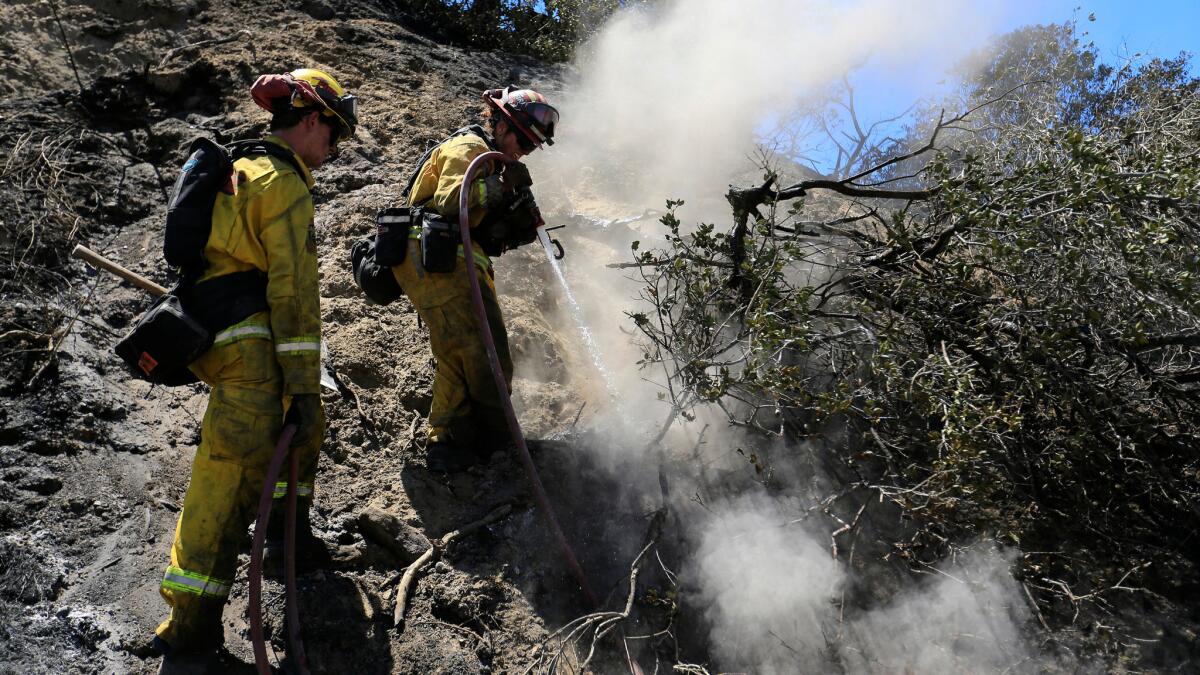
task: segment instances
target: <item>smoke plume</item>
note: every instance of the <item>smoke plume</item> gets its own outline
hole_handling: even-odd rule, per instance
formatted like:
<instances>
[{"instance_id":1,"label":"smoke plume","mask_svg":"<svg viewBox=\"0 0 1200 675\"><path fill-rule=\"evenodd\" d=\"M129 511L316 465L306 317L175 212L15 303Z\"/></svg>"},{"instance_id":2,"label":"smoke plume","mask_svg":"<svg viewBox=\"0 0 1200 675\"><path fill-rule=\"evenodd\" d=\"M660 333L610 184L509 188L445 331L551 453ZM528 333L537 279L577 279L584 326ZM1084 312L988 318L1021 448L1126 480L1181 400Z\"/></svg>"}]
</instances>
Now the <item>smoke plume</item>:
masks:
<instances>
[{"instance_id":1,"label":"smoke plume","mask_svg":"<svg viewBox=\"0 0 1200 675\"><path fill-rule=\"evenodd\" d=\"M595 337L620 396L592 407L591 427L605 430L612 442L602 444L624 472L634 460L647 475L657 471L657 456L642 449L671 413L661 398L661 373L635 367L641 355L624 312L637 309L637 285L628 271L605 268L606 263L627 261L632 239L651 246L665 229L651 217L627 224L613 221L658 208L669 198L688 201L680 215L685 222L729 220L723 195L731 181L744 185L760 180L754 158L756 132L802 98L820 92L854 68L871 61L887 63L898 76L919 65L945 67L986 37L988 25L970 2L952 0L827 2L812 0L688 0L620 11L581 52L571 81L552 95L562 114L556 145L529 158L547 216L574 224L563 238L569 251L563 269L580 307L560 317L568 329L578 317ZM828 672L835 663L848 672L943 672L1017 670L1027 655L1020 628L1030 619L1008 570L1011 559L996 551L982 551L941 567L944 574L927 583L866 593L857 607L846 607L845 590L872 586L830 551L830 532L838 525L815 518L801 526L782 527L838 488L813 467L785 466L772 490L762 489L745 457L761 442L729 432L720 412L702 409L690 424L680 419L661 442L685 470L672 476L675 513L696 555L683 571L696 603L704 607L710 653L719 668L765 673ZM595 382L598 369L586 356L577 359L577 382ZM594 387L593 400L608 398L603 387ZM582 217L594 224L580 231Z\"/></svg>"},{"instance_id":2,"label":"smoke plume","mask_svg":"<svg viewBox=\"0 0 1200 675\"><path fill-rule=\"evenodd\" d=\"M560 140L550 152L532 159L543 172L560 178L568 185L597 193L611 201L660 206L664 199L722 195L730 178L751 169L756 129L770 117L783 112L801 98L813 95L869 60L890 65L892 72L939 63L947 65L958 56L946 46L945 35L964 46L981 41L987 28L969 11L973 3L939 0L920 3L891 0L832 2L809 0L690 0L657 4L651 9L620 12L583 51L578 64L578 79L563 92Z\"/></svg>"}]
</instances>

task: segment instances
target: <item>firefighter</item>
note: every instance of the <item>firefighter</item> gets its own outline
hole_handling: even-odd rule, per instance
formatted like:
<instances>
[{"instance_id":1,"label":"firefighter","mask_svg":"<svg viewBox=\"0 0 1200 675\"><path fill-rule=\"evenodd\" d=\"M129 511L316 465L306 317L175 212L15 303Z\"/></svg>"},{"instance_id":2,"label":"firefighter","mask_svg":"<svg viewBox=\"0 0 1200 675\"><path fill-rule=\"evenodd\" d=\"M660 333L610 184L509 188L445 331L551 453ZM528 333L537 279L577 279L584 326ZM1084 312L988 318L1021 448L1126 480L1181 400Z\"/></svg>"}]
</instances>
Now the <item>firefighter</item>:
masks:
<instances>
[{"instance_id":1,"label":"firefighter","mask_svg":"<svg viewBox=\"0 0 1200 675\"><path fill-rule=\"evenodd\" d=\"M461 471L487 457L508 435L504 412L473 307L466 263L478 266L483 301L503 371L511 392L512 365L506 332L496 294L491 257L536 239L536 227L542 224L529 190L529 173L518 160L544 144L552 144L559 113L542 95L533 90L508 88L484 92L484 126L461 130L432 150L418 168L406 192L408 204L451 222L456 233L460 190L469 162L485 152L500 151L506 160L486 163L468 188L473 250L466 253L458 243L451 271L429 271L446 267L443 261L423 260L421 234L430 227L428 216L422 216L423 226L411 228L409 249L402 263L392 268L394 276L428 328L436 365L427 433L426 460L428 469L441 472Z\"/></svg>"},{"instance_id":2,"label":"firefighter","mask_svg":"<svg viewBox=\"0 0 1200 675\"><path fill-rule=\"evenodd\" d=\"M198 448L160 592L170 607L169 617L157 628L152 648L164 656L160 673L205 672L223 641L221 616L263 485L264 476L285 420L299 425L292 451L300 454L298 542L316 556L325 548L312 532L308 516L325 419L319 395L321 334L316 244L313 231L312 171L322 165L356 131L358 102L332 76L315 69L299 69L287 75L262 76L251 89L255 102L273 113L265 140L293 153L287 160L268 154L238 159L234 164L236 189L219 193L213 208L211 233L203 253L208 265L196 288L234 274L257 273L265 282L247 293L265 293L265 309L216 333L212 348L191 365L194 374L212 386ZM286 481L274 486L277 504L286 493ZM270 523L283 523L282 508ZM192 297L189 302L201 305L205 299ZM283 546L279 529L274 545Z\"/></svg>"}]
</instances>

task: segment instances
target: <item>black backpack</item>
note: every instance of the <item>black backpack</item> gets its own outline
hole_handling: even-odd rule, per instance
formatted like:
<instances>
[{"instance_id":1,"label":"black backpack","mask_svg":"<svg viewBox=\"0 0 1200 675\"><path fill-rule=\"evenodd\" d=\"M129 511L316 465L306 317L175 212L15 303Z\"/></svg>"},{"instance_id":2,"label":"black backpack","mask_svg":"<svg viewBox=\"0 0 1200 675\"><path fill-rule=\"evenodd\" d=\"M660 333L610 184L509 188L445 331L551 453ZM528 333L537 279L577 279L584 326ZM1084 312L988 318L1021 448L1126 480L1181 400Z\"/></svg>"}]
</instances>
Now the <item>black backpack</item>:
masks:
<instances>
[{"instance_id":1,"label":"black backpack","mask_svg":"<svg viewBox=\"0 0 1200 675\"><path fill-rule=\"evenodd\" d=\"M172 190L167 212L164 245L164 257L169 266L178 270L181 280L197 280L207 267L203 252L211 232L212 215L217 193L233 188L233 161L244 157L270 155L288 162L302 176L302 171L291 151L273 143L260 139L240 141L224 146L202 137L194 140L189 147L189 155Z\"/></svg>"},{"instance_id":2,"label":"black backpack","mask_svg":"<svg viewBox=\"0 0 1200 675\"><path fill-rule=\"evenodd\" d=\"M164 259L179 275L179 282L144 314L130 332L114 348L138 378L167 386L180 386L198 381L187 366L211 347L214 333L266 308L266 276L257 271L240 272L197 283L207 266L203 253L211 231L213 210L218 192L231 190L235 179L233 161L244 157L270 155L286 161L300 174L304 174L290 150L264 140L239 141L224 147L207 138L197 138L189 146L189 155L172 190L168 206L164 244Z\"/></svg>"}]
</instances>

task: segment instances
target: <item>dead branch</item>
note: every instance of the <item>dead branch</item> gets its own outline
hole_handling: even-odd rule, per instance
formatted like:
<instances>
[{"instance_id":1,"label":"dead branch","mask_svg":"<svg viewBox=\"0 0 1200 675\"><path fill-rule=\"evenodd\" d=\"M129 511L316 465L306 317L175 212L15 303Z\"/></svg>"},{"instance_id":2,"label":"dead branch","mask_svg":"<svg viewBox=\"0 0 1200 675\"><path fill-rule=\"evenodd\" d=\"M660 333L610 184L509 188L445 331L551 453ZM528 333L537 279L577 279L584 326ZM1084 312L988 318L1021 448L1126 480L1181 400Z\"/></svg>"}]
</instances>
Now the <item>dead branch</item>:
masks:
<instances>
[{"instance_id":1,"label":"dead branch","mask_svg":"<svg viewBox=\"0 0 1200 675\"><path fill-rule=\"evenodd\" d=\"M628 263L610 263L605 265L606 268L617 269L652 267L660 266L672 263L677 259L685 259L702 265L719 268L732 268L733 264L729 262L700 258L696 256L683 255L678 258L668 258L662 259L641 261Z\"/></svg>"},{"instance_id":2,"label":"dead branch","mask_svg":"<svg viewBox=\"0 0 1200 675\"><path fill-rule=\"evenodd\" d=\"M547 637L543 644L547 645L553 641L557 641L557 647L547 663L543 663L547 652L542 650L537 659L523 672L529 673L544 665L545 669L537 672L554 673L569 647L580 642L587 636L591 636L588 654L578 668L578 672L586 672L596 653L596 648L600 641L619 627L631 614L636 595L637 581L648 552L657 544L667 512L665 508L655 513L648 528L644 546L631 564L628 591L622 611L595 612L576 618ZM640 673L641 669L626 650L625 657L631 673Z\"/></svg>"},{"instance_id":3,"label":"dead branch","mask_svg":"<svg viewBox=\"0 0 1200 675\"><path fill-rule=\"evenodd\" d=\"M952 129L955 125L982 108L1002 100L1018 89L1039 83L1038 80L1019 84L996 97L980 103L948 119L943 111L929 137L923 145L912 151L898 155L841 180L827 179L818 179L803 181L779 190L772 189L773 179L760 187L744 189L731 188L726 197L734 208L735 218L743 218L738 224L739 229L744 229L744 214L752 213L758 215L757 206L794 199L805 195L807 191L817 189L829 190L845 196L868 199L883 199L917 201L927 200L939 193L941 187L936 187L919 190L897 190L866 187L858 184L859 180L896 164L922 155L935 150L938 137L943 130Z\"/></svg>"},{"instance_id":4,"label":"dead branch","mask_svg":"<svg viewBox=\"0 0 1200 675\"><path fill-rule=\"evenodd\" d=\"M84 89L73 55L72 51L58 13L56 1L52 0L49 3L53 18L58 28L68 59L70 65L77 83L81 97L83 96Z\"/></svg>"},{"instance_id":5,"label":"dead branch","mask_svg":"<svg viewBox=\"0 0 1200 675\"><path fill-rule=\"evenodd\" d=\"M857 525L869 501L864 501L851 522L847 523L836 515L826 510L826 514L838 521L843 526L831 533L831 553L833 558L837 559L838 555L837 536L846 532L852 531Z\"/></svg>"},{"instance_id":6,"label":"dead branch","mask_svg":"<svg viewBox=\"0 0 1200 675\"><path fill-rule=\"evenodd\" d=\"M1022 583L1022 587L1026 597L1029 601L1030 605L1035 612L1040 623L1044 630L1048 632L1051 630L1043 615L1039 606L1029 590L1028 584Z\"/></svg>"},{"instance_id":7,"label":"dead branch","mask_svg":"<svg viewBox=\"0 0 1200 675\"><path fill-rule=\"evenodd\" d=\"M50 354L46 361L33 376L26 385L26 389L31 389L40 378L57 359L57 355L60 348L70 333L81 312L89 305L99 283L98 279L92 286L83 302L77 307L73 316L59 335L58 339L50 350Z\"/></svg>"},{"instance_id":8,"label":"dead branch","mask_svg":"<svg viewBox=\"0 0 1200 675\"><path fill-rule=\"evenodd\" d=\"M379 443L379 435L375 422L365 411L361 403L358 393L347 383L342 380L335 372L330 369L331 375L340 394L346 399L351 400L354 404L364 430L369 433L375 442Z\"/></svg>"},{"instance_id":9,"label":"dead branch","mask_svg":"<svg viewBox=\"0 0 1200 675\"><path fill-rule=\"evenodd\" d=\"M932 188L921 190L898 190L867 188L850 184L849 180L815 179L801 182L779 191L772 190L767 186L748 189L731 189L727 196L732 202L735 198L744 204L755 202L762 204L792 199L803 196L811 189L826 189L845 196L874 199L886 199L920 201L926 200L939 193L939 188ZM881 164L873 170L882 168Z\"/></svg>"},{"instance_id":10,"label":"dead branch","mask_svg":"<svg viewBox=\"0 0 1200 675\"><path fill-rule=\"evenodd\" d=\"M187 50L224 44L231 42L241 37L252 37L251 33L247 30L241 30L230 35L220 38L204 40L174 48L168 51L159 63L157 68L162 68L173 58L177 55Z\"/></svg>"},{"instance_id":11,"label":"dead branch","mask_svg":"<svg viewBox=\"0 0 1200 675\"><path fill-rule=\"evenodd\" d=\"M25 340L30 342L39 343L43 342L48 343L52 339L52 335L48 334L38 333L32 331L17 329L13 329L0 334L0 342L8 340Z\"/></svg>"},{"instance_id":12,"label":"dead branch","mask_svg":"<svg viewBox=\"0 0 1200 675\"><path fill-rule=\"evenodd\" d=\"M506 503L494 509L486 516L446 535L439 539L432 542L429 549L406 569L396 590L396 605L393 617L395 626L398 633L403 631L403 621L411 588L415 580L416 575L427 563L440 557L445 550L450 544L464 536L472 533L508 515L512 509L512 503Z\"/></svg>"}]
</instances>

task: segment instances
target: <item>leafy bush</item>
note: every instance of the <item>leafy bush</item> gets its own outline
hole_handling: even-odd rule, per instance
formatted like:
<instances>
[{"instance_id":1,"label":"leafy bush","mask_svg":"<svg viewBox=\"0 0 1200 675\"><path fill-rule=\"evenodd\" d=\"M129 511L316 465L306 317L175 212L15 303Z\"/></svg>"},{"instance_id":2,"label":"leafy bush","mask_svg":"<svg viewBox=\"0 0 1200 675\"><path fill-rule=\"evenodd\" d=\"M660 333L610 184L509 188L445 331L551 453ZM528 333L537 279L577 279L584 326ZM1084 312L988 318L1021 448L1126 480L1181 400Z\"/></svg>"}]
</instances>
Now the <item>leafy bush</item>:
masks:
<instances>
[{"instance_id":1,"label":"leafy bush","mask_svg":"<svg viewBox=\"0 0 1200 675\"><path fill-rule=\"evenodd\" d=\"M527 54L551 61L561 61L569 59L577 45L589 36L611 14L623 4L616 0L548 0L542 3L531 0L414 0L406 4L404 11L414 22L419 29L455 43L486 49L500 49Z\"/></svg>"},{"instance_id":2,"label":"leafy bush","mask_svg":"<svg viewBox=\"0 0 1200 675\"><path fill-rule=\"evenodd\" d=\"M1133 578L1159 596L1172 597L1200 562L1200 414L1200 305L1196 277L1200 272L1200 88L1184 57L1110 70L1080 58L1092 74L1046 89L1040 103L1003 96L1025 108L913 125L944 139L927 154L909 189L887 191L847 180L813 180L776 190L769 173L764 187L729 192L735 223L727 233L708 223L687 234L671 212L662 219L670 231L665 247L635 253L653 312L632 317L646 339L645 362L664 363L672 376L671 399L684 412L703 402L720 405L734 423L790 438L820 439L867 491L891 500L919 524L899 546L902 555L928 560L981 533L1035 552L1023 557L1023 575L1044 606L1105 608L1105 594ZM827 188L855 199L838 219L807 193ZM1067 50L1084 49L1070 40L1056 41Z\"/></svg>"}]
</instances>

